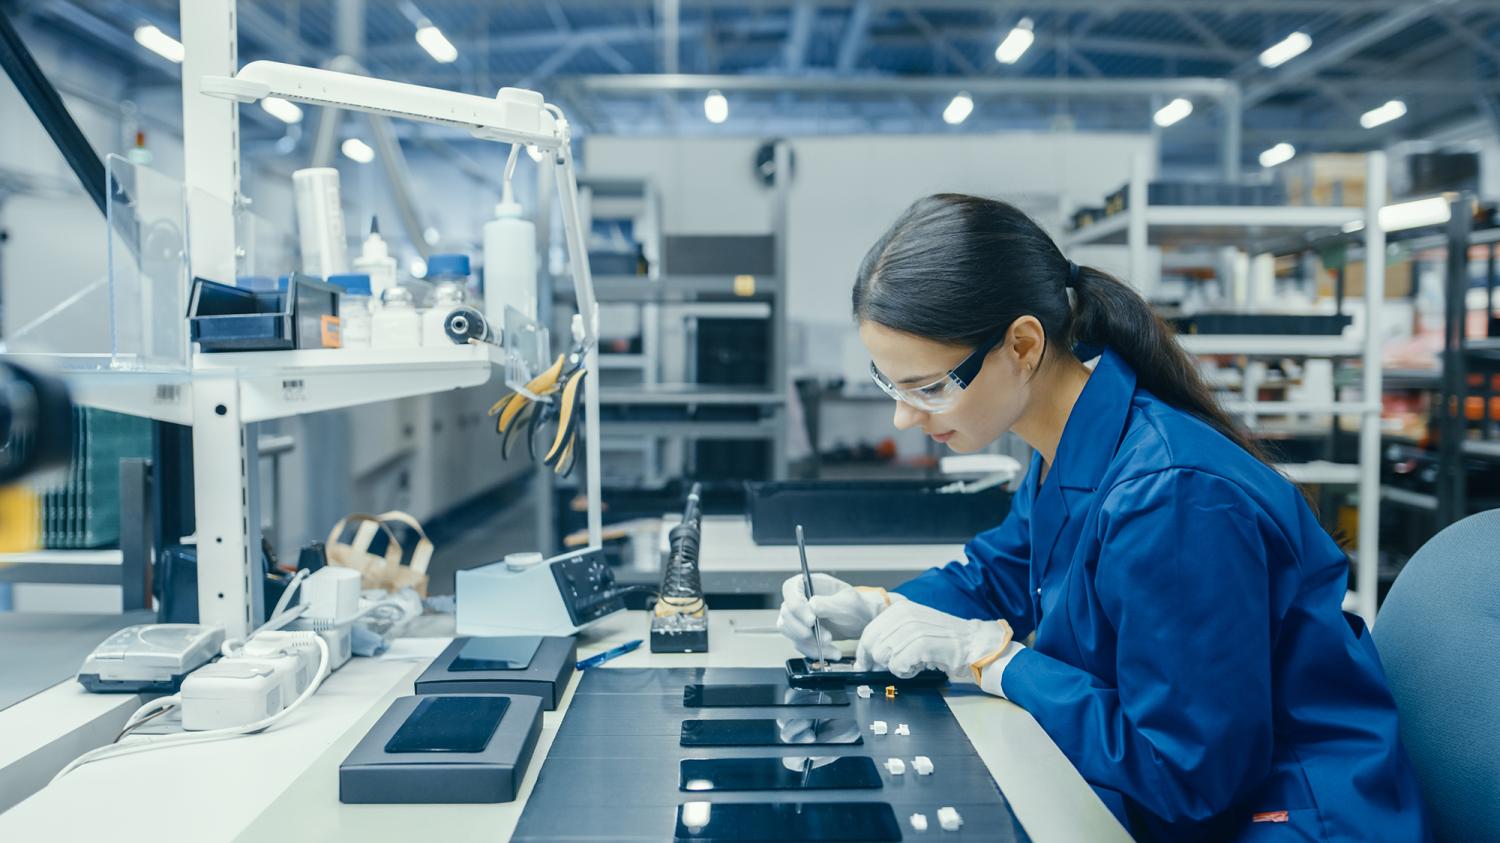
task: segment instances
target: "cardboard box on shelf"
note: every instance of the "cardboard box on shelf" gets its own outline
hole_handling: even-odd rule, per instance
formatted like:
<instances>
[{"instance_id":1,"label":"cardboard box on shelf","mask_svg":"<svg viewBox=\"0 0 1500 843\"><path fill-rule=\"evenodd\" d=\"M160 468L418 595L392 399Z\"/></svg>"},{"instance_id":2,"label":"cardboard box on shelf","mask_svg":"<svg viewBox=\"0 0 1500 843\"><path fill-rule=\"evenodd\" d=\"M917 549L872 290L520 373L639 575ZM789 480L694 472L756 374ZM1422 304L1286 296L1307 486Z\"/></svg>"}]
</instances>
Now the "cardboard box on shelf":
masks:
<instances>
[{"instance_id":1,"label":"cardboard box on shelf","mask_svg":"<svg viewBox=\"0 0 1500 843\"><path fill-rule=\"evenodd\" d=\"M1414 278L1413 263L1408 257L1395 262L1387 263L1385 271L1385 299L1402 299L1410 296L1413 289ZM1363 261L1350 261L1346 267L1345 278L1345 296L1351 298L1363 297L1365 286L1365 265ZM1323 270L1319 276L1317 287L1319 298L1332 298L1335 292L1335 270Z\"/></svg>"},{"instance_id":2,"label":"cardboard box on shelf","mask_svg":"<svg viewBox=\"0 0 1500 843\"><path fill-rule=\"evenodd\" d=\"M1361 207L1365 201L1366 160L1364 154L1328 153L1298 157L1284 166L1289 205L1297 206L1328 206Z\"/></svg>"}]
</instances>

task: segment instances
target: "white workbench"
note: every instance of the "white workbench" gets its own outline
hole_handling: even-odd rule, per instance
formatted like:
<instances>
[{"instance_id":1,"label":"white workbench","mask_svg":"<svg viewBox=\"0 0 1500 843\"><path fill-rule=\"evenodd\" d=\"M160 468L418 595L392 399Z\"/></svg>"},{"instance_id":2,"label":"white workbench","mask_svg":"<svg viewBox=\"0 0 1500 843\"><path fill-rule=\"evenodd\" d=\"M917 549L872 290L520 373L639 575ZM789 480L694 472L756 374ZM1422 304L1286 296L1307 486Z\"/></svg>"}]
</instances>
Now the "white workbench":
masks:
<instances>
[{"instance_id":1,"label":"white workbench","mask_svg":"<svg viewBox=\"0 0 1500 843\"><path fill-rule=\"evenodd\" d=\"M398 643L405 652L423 654L414 660L356 659L330 678L305 707L275 729L257 736L136 754L87 765L0 815L0 840L105 839L116 841L201 841L382 840L503 841L513 832L571 699L577 673L559 711L545 714L542 734L516 802L498 805L342 805L337 798L337 767L394 698L409 693L414 679L445 640L407 639ZM1020 708L961 683L948 691L948 704L1034 841L1126 841L1130 838L1034 720ZM658 656L644 647L608 663L608 667L779 666L795 653L788 642L772 632L774 611L711 612L711 653ZM579 640L581 658L647 633L647 615L635 611L610 617ZM48 706L75 717L81 702L98 701L68 681L28 701L29 716L37 719ZM0 735L11 714L0 712ZM588 794L580 794L580 809L587 809Z\"/></svg>"}]
</instances>

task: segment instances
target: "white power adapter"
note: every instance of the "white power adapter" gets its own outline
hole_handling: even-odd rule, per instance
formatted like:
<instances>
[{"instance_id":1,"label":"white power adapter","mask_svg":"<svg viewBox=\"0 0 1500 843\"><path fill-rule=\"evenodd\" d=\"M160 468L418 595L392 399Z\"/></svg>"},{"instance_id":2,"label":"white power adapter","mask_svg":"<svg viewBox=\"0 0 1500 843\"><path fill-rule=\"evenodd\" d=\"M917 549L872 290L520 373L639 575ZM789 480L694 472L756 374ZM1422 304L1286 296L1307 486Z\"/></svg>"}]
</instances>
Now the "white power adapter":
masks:
<instances>
[{"instance_id":1,"label":"white power adapter","mask_svg":"<svg viewBox=\"0 0 1500 843\"><path fill-rule=\"evenodd\" d=\"M348 624L354 620L359 611L361 588L361 574L349 568L325 566L306 578L300 585L302 603L308 606L301 616L285 627L293 631L317 631L329 646L329 672L341 668L352 657L352 631Z\"/></svg>"},{"instance_id":2,"label":"white power adapter","mask_svg":"<svg viewBox=\"0 0 1500 843\"><path fill-rule=\"evenodd\" d=\"M239 655L250 658L272 658L288 654L298 659L293 692L293 698L307 688L315 678L320 660L320 652L315 642L304 633L276 630L259 633L244 645Z\"/></svg>"},{"instance_id":3,"label":"white power adapter","mask_svg":"<svg viewBox=\"0 0 1500 843\"><path fill-rule=\"evenodd\" d=\"M276 714L296 697L295 689L300 671L300 658L294 654L254 658L235 656L201 667L183 680L180 696L183 728L190 732L242 726Z\"/></svg>"}]
</instances>

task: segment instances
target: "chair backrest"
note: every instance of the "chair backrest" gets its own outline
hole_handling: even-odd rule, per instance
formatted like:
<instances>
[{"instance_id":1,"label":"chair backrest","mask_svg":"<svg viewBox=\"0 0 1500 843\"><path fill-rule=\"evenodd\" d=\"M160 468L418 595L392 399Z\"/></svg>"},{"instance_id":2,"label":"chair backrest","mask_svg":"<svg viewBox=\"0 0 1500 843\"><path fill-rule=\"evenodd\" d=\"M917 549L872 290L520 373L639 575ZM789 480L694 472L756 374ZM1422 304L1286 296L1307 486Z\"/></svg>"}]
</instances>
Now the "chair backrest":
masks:
<instances>
[{"instance_id":1,"label":"chair backrest","mask_svg":"<svg viewBox=\"0 0 1500 843\"><path fill-rule=\"evenodd\" d=\"M1500 509L1473 515L1444 529L1425 544L1408 562L1385 599L1372 633L1398 707L1402 742L1414 766L1436 836L1439 841L1500 840L1500 513Z\"/></svg>"}]
</instances>

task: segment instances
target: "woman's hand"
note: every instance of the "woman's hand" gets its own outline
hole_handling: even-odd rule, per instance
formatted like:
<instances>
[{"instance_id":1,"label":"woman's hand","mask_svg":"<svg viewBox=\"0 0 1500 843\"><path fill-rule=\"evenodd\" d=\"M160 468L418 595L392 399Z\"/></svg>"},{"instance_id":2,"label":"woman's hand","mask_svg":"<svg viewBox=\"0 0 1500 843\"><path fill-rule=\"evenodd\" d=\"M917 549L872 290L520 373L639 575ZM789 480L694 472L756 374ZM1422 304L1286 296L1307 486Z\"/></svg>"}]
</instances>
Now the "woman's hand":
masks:
<instances>
[{"instance_id":1,"label":"woman's hand","mask_svg":"<svg viewBox=\"0 0 1500 843\"><path fill-rule=\"evenodd\" d=\"M905 598L877 588L856 588L828 574L812 574L814 595L810 602L805 593L805 580L800 574L785 580L782 588L783 600L777 623L778 628L806 657L814 659L838 659L841 653L833 641L859 638L869 623L888 607L898 602L905 602ZM815 617L822 637L815 638L813 629Z\"/></svg>"},{"instance_id":2,"label":"woman's hand","mask_svg":"<svg viewBox=\"0 0 1500 843\"><path fill-rule=\"evenodd\" d=\"M900 678L910 678L923 669L940 669L954 680L977 679L976 665L981 669L1012 649L1012 631L1006 621L965 620L910 601L905 601L886 610L866 626L860 638L855 663L855 670L888 670Z\"/></svg>"}]
</instances>

